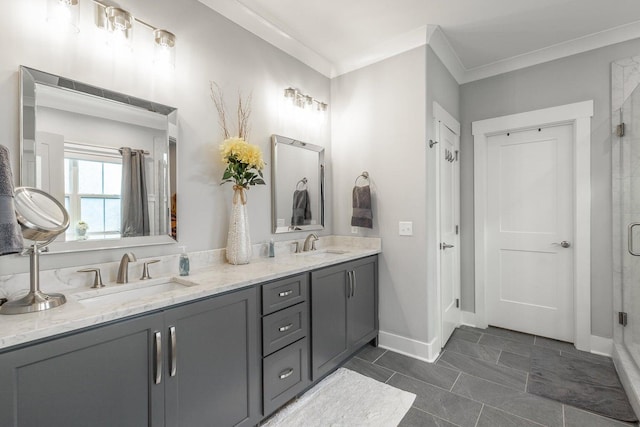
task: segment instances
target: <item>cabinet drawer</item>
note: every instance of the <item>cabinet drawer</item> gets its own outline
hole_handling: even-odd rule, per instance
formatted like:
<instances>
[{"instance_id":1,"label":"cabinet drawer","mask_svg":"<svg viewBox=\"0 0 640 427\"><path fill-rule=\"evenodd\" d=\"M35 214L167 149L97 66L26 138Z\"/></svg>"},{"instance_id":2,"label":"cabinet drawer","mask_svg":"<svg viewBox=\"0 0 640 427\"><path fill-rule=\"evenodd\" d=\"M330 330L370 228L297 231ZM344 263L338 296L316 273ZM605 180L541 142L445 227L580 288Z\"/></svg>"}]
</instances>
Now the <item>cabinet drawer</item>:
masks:
<instances>
[{"instance_id":1,"label":"cabinet drawer","mask_svg":"<svg viewBox=\"0 0 640 427\"><path fill-rule=\"evenodd\" d=\"M308 274L299 275L287 278L263 285L262 288L262 314L266 315L298 303L306 301L307 297L308 281Z\"/></svg>"},{"instance_id":2,"label":"cabinet drawer","mask_svg":"<svg viewBox=\"0 0 640 427\"><path fill-rule=\"evenodd\" d=\"M307 339L303 338L295 343L263 359L264 415L267 416L306 388L309 383L308 374L309 365L308 360L308 346Z\"/></svg>"},{"instance_id":3,"label":"cabinet drawer","mask_svg":"<svg viewBox=\"0 0 640 427\"><path fill-rule=\"evenodd\" d=\"M306 303L301 303L296 305L272 314L266 316L262 318L263 356L266 356L308 335L308 307Z\"/></svg>"}]
</instances>

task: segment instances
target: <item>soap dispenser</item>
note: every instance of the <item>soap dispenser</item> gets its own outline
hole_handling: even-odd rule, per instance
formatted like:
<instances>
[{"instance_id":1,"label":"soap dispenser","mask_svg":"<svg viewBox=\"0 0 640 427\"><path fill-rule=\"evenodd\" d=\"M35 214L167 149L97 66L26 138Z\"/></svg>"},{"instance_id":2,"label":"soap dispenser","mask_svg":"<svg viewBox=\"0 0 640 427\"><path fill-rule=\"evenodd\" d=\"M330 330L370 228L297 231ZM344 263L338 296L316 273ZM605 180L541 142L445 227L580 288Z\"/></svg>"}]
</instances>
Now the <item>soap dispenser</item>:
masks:
<instances>
[{"instance_id":1,"label":"soap dispenser","mask_svg":"<svg viewBox=\"0 0 640 427\"><path fill-rule=\"evenodd\" d=\"M185 246L180 246L182 253L180 254L179 261L179 275L182 276L188 276L189 274L189 270L190 268L188 255L187 255Z\"/></svg>"}]
</instances>

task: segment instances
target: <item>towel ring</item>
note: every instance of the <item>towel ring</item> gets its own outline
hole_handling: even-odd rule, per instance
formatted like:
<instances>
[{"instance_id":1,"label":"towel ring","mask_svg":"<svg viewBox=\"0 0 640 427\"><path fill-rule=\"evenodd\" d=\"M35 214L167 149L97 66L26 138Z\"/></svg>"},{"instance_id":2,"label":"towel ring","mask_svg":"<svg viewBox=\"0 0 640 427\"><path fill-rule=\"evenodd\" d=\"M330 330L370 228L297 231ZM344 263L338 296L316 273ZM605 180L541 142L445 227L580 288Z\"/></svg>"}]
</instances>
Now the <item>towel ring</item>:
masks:
<instances>
[{"instance_id":1,"label":"towel ring","mask_svg":"<svg viewBox=\"0 0 640 427\"><path fill-rule=\"evenodd\" d=\"M357 177L354 183L354 186L357 186L358 180L361 178L365 179L368 182L366 183L370 183L369 177L369 173L366 171L365 170L362 174Z\"/></svg>"},{"instance_id":2,"label":"towel ring","mask_svg":"<svg viewBox=\"0 0 640 427\"><path fill-rule=\"evenodd\" d=\"M301 190L299 187L301 183L303 186L304 187L302 189L306 189L307 183L308 181L306 177L305 177L299 181L298 182L296 185L296 190Z\"/></svg>"}]
</instances>

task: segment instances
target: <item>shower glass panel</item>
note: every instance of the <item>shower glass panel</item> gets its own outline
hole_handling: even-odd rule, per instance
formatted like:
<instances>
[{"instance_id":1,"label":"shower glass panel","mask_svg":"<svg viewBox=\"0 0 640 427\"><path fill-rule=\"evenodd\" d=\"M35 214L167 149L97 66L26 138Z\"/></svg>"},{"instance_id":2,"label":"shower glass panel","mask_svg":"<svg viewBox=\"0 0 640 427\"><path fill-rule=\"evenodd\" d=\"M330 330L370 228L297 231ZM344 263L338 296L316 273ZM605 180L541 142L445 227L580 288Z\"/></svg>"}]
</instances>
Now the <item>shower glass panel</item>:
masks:
<instances>
[{"instance_id":1,"label":"shower glass panel","mask_svg":"<svg viewBox=\"0 0 640 427\"><path fill-rule=\"evenodd\" d=\"M620 121L624 124L624 134L620 139L620 174L619 179L621 226L622 258L622 302L623 312L627 313L627 324L623 331L623 343L636 364L640 366L640 86L627 99L620 110Z\"/></svg>"}]
</instances>

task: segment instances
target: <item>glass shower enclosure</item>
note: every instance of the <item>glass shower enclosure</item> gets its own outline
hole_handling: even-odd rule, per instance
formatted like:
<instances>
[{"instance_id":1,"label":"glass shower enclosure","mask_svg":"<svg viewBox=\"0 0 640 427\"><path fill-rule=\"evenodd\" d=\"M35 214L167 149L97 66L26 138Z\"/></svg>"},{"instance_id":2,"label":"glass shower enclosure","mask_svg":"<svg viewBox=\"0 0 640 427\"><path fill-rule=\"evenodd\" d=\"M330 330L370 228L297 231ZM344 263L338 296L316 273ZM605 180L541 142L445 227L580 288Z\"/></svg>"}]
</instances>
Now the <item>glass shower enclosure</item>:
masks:
<instances>
[{"instance_id":1,"label":"glass shower enclosure","mask_svg":"<svg viewBox=\"0 0 640 427\"><path fill-rule=\"evenodd\" d=\"M616 315L614 330L614 359L622 380L633 404L632 395L639 396L640 362L640 85L626 99L618 111L613 111L612 125L613 219L614 300Z\"/></svg>"}]
</instances>

